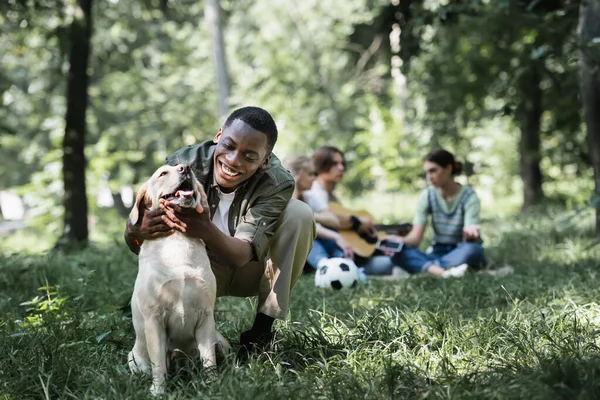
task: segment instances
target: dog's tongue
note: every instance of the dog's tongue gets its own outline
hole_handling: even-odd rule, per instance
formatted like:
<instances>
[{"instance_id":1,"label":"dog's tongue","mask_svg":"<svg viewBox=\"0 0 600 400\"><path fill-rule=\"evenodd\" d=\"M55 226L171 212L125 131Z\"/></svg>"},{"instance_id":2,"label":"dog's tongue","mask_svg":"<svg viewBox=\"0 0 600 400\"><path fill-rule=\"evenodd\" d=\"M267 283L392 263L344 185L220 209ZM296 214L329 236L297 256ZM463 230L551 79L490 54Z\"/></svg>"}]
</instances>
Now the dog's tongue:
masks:
<instances>
[{"instance_id":1,"label":"dog's tongue","mask_svg":"<svg viewBox=\"0 0 600 400\"><path fill-rule=\"evenodd\" d=\"M193 196L193 190L178 190L175 195L175 197L180 197L185 198Z\"/></svg>"}]
</instances>

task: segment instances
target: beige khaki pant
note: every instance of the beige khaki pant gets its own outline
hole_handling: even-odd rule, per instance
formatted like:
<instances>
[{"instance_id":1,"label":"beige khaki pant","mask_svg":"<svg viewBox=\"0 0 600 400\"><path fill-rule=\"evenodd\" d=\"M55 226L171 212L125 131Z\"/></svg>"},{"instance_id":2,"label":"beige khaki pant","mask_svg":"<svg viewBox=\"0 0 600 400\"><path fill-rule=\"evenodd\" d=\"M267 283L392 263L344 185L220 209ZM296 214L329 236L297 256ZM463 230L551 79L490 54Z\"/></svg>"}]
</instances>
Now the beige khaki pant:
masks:
<instances>
[{"instance_id":1,"label":"beige khaki pant","mask_svg":"<svg viewBox=\"0 0 600 400\"><path fill-rule=\"evenodd\" d=\"M270 248L264 260L254 261L234 270L211 257L211 266L217 280L217 296L229 296L244 297L258 295L258 312L279 319L285 319L287 315L291 290L295 283L302 273L306 259L316 235L314 217L311 209L304 203L298 200L291 199L278 221L276 230L270 242Z\"/></svg>"}]
</instances>

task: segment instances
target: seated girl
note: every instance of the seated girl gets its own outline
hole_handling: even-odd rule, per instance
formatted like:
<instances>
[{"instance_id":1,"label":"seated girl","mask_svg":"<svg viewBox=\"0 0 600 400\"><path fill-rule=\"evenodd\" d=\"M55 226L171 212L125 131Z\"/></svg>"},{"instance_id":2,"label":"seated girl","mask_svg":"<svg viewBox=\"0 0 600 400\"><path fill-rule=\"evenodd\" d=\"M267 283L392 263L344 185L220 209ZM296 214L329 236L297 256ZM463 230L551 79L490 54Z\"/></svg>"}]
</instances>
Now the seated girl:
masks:
<instances>
[{"instance_id":1,"label":"seated girl","mask_svg":"<svg viewBox=\"0 0 600 400\"><path fill-rule=\"evenodd\" d=\"M469 266L480 267L486 264L480 233L480 201L474 190L455 181L455 176L461 173L462 166L451 153L443 149L437 149L430 152L424 159L424 170L430 186L420 194L411 232L405 237L389 235L386 239L403 242L405 246L398 252L385 252L391 256L392 265L399 266L411 273L425 272L442 277L463 276ZM417 249L423 237L430 214L434 231L433 244L433 251L428 254ZM392 271L372 270L378 266L385 266L384 262L367 267L367 274L386 275Z\"/></svg>"}]
</instances>

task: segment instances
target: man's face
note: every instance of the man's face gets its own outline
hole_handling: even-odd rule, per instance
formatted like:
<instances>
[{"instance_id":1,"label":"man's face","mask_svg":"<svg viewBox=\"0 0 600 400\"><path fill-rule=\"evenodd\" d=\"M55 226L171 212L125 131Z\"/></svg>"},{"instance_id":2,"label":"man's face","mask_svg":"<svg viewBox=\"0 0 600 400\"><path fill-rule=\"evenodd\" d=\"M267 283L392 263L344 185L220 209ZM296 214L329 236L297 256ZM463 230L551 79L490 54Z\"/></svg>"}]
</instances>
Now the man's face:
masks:
<instances>
[{"instance_id":1,"label":"man's face","mask_svg":"<svg viewBox=\"0 0 600 400\"><path fill-rule=\"evenodd\" d=\"M332 158L332 164L329 170L325 172L320 173L319 176L325 179L325 181L333 182L338 183L342 180L344 173L345 168L343 156L339 153L333 153Z\"/></svg>"},{"instance_id":2,"label":"man's face","mask_svg":"<svg viewBox=\"0 0 600 400\"><path fill-rule=\"evenodd\" d=\"M214 155L214 172L216 181L223 192L231 192L251 177L260 168L266 166L269 156L267 135L254 129L249 125L238 119L233 121L229 126L219 131L213 140L217 144Z\"/></svg>"}]
</instances>

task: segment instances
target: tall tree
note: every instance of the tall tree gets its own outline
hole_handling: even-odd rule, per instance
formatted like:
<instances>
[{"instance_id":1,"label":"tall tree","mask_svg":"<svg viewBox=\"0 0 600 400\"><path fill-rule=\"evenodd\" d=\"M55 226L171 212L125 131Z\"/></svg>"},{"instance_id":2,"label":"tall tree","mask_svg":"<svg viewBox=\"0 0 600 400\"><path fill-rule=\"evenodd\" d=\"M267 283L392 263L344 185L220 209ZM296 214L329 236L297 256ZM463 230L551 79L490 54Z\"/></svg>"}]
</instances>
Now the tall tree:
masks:
<instances>
[{"instance_id":1,"label":"tall tree","mask_svg":"<svg viewBox=\"0 0 600 400\"><path fill-rule=\"evenodd\" d=\"M520 156L519 164L521 177L523 182L523 200L522 211L533 205L541 203L544 199L544 193L542 187L542 174L540 168L541 157L540 146L540 131L543 109L542 103L543 95L541 87L542 75L541 71L543 67L539 62L533 61L526 67L519 79L519 85L522 98L517 107L517 118L520 130L519 152Z\"/></svg>"},{"instance_id":2,"label":"tall tree","mask_svg":"<svg viewBox=\"0 0 600 400\"><path fill-rule=\"evenodd\" d=\"M85 149L86 111L88 103L88 63L92 30L92 17L91 12L92 0L77 0L73 7L73 18L69 31L70 48L69 53L69 68L67 84L67 100L66 123L63 146L64 212L64 228L62 236L59 240L58 245L86 244L88 238L88 225L87 221L88 211L85 174L86 170Z\"/></svg>"},{"instance_id":3,"label":"tall tree","mask_svg":"<svg viewBox=\"0 0 600 400\"><path fill-rule=\"evenodd\" d=\"M228 100L229 96L229 77L227 68L225 48L222 25L220 0L205 0L205 19L210 30L213 60L216 72L217 81L218 103L218 113L219 119L225 118L229 112Z\"/></svg>"},{"instance_id":4,"label":"tall tree","mask_svg":"<svg viewBox=\"0 0 600 400\"><path fill-rule=\"evenodd\" d=\"M585 120L587 127L587 134L590 157L594 174L595 188L596 232L600 237L600 112L600 0L589 0L582 3L580 7L579 33L581 42L580 65L580 88Z\"/></svg>"}]
</instances>

